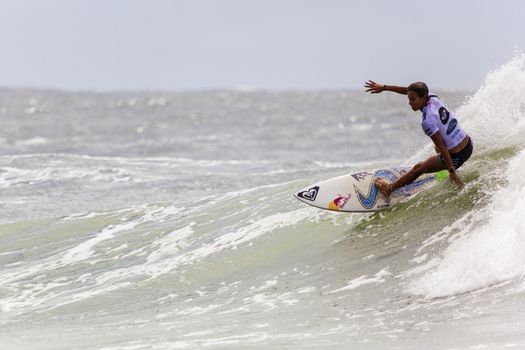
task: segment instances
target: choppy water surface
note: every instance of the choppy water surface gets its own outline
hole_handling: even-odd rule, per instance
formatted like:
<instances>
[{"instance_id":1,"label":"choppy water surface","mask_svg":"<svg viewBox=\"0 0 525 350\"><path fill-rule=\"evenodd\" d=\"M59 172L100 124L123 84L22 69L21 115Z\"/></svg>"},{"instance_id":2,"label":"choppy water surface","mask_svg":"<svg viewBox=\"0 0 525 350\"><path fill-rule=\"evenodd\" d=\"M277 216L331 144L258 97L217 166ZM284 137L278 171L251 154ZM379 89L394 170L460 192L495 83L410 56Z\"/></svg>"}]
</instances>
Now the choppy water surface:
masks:
<instances>
[{"instance_id":1,"label":"choppy water surface","mask_svg":"<svg viewBox=\"0 0 525 350\"><path fill-rule=\"evenodd\" d=\"M525 348L525 283L525 222L522 218L525 207L525 157L522 133L525 129L525 58L519 56L489 75L478 91L462 92L437 91L475 141L475 155L459 172L467 184L460 192L446 181L412 200L380 213L350 215L321 211L296 202L290 194L316 181L358 170L412 163L433 152L420 128L420 115L409 110L405 97L393 94L367 95L360 91L291 92L219 91L185 93L79 93L5 89L0 92L0 349L112 349L277 348L436 349Z\"/></svg>"}]
</instances>

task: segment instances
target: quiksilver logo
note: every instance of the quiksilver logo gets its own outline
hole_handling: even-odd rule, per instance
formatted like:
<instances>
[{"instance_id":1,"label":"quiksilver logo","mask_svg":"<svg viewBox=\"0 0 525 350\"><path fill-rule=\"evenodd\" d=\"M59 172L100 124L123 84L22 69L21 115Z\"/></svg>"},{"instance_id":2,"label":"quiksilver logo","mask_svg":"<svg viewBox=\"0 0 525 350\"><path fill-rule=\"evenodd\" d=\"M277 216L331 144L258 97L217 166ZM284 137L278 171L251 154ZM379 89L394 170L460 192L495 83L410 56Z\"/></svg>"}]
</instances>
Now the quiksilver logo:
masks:
<instances>
[{"instance_id":1,"label":"quiksilver logo","mask_svg":"<svg viewBox=\"0 0 525 350\"><path fill-rule=\"evenodd\" d=\"M354 184L354 188L356 192L358 200L362 206L366 209L371 209L375 204L377 200L378 190L373 183L373 179L378 178L386 178L393 182L393 181L397 180L398 176L390 171L385 169L383 169L376 172L373 176L370 185L368 194L363 194Z\"/></svg>"},{"instance_id":2,"label":"quiksilver logo","mask_svg":"<svg viewBox=\"0 0 525 350\"><path fill-rule=\"evenodd\" d=\"M447 129L447 135L448 135L455 129L457 125L457 121L456 119L452 119L449 124L448 128Z\"/></svg>"}]
</instances>

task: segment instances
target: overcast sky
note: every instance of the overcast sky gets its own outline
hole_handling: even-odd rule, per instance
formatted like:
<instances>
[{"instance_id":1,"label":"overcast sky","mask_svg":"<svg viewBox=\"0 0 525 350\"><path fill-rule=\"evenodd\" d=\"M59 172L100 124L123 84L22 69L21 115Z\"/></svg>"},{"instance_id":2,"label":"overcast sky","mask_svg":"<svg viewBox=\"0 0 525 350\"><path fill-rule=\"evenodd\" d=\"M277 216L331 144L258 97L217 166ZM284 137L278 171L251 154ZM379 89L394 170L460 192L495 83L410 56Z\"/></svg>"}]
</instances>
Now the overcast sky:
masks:
<instances>
[{"instance_id":1,"label":"overcast sky","mask_svg":"<svg viewBox=\"0 0 525 350\"><path fill-rule=\"evenodd\" d=\"M42 0L0 0L0 86L31 87L48 87L72 90L130 90L149 89L176 90L250 87L270 89L341 89L361 87L366 79L402 85L418 80L426 81L435 88L476 88L481 84L486 73L511 59L518 50L525 50L525 0L484 1L478 0L405 1L383 0L364 1L342 0Z\"/></svg>"}]
</instances>

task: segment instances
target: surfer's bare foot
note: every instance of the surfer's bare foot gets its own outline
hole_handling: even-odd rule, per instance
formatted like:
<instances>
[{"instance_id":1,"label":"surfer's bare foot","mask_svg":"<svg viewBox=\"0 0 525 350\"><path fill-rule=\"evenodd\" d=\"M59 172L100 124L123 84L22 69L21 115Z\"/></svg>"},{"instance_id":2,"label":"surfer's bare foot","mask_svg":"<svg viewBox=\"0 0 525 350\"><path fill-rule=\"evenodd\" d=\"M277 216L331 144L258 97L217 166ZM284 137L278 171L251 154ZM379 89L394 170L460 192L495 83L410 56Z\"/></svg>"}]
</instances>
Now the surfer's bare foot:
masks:
<instances>
[{"instance_id":1,"label":"surfer's bare foot","mask_svg":"<svg viewBox=\"0 0 525 350\"><path fill-rule=\"evenodd\" d=\"M392 188L393 184L384 179L374 179L374 184L382 195L387 199L389 198L391 193L392 193Z\"/></svg>"}]
</instances>

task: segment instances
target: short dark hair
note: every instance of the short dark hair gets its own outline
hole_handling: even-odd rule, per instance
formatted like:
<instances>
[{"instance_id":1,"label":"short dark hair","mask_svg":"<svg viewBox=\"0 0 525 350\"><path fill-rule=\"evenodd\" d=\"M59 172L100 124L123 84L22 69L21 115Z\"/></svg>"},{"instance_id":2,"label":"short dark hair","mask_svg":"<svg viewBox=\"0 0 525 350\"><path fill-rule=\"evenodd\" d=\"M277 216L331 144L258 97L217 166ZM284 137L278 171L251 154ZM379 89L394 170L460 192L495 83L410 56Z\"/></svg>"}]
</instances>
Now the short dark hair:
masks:
<instances>
[{"instance_id":1,"label":"short dark hair","mask_svg":"<svg viewBox=\"0 0 525 350\"><path fill-rule=\"evenodd\" d=\"M420 97L428 96L429 92L428 86L423 82L415 82L411 84L410 84L408 88L408 91L412 91L414 92Z\"/></svg>"}]
</instances>

